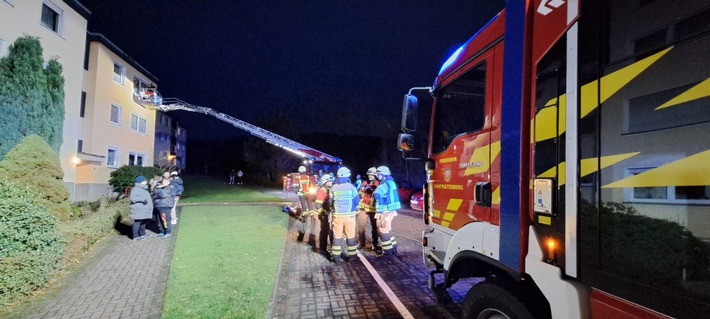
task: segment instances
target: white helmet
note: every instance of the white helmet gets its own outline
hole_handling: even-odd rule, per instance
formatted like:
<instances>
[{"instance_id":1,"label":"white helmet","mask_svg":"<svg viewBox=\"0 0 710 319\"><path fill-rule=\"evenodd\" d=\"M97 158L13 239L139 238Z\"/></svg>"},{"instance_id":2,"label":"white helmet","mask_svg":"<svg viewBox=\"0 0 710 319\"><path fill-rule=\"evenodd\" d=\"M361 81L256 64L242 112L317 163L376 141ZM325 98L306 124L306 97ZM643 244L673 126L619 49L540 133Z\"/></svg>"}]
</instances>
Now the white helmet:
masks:
<instances>
[{"instance_id":1,"label":"white helmet","mask_svg":"<svg viewBox=\"0 0 710 319\"><path fill-rule=\"evenodd\" d=\"M301 173L305 173L306 171L306 167L304 166L299 166L298 168L298 172Z\"/></svg>"},{"instance_id":2,"label":"white helmet","mask_svg":"<svg viewBox=\"0 0 710 319\"><path fill-rule=\"evenodd\" d=\"M322 176L320 180L321 181L321 185L325 185L325 183L334 181L334 177L330 174L326 174Z\"/></svg>"},{"instance_id":3,"label":"white helmet","mask_svg":"<svg viewBox=\"0 0 710 319\"><path fill-rule=\"evenodd\" d=\"M387 175L391 175L390 169L386 166L379 166L376 171L378 174Z\"/></svg>"},{"instance_id":4,"label":"white helmet","mask_svg":"<svg viewBox=\"0 0 710 319\"><path fill-rule=\"evenodd\" d=\"M342 168L338 169L337 174L338 177L350 177L351 173L351 171L346 167L340 167Z\"/></svg>"},{"instance_id":5,"label":"white helmet","mask_svg":"<svg viewBox=\"0 0 710 319\"><path fill-rule=\"evenodd\" d=\"M368 169L366 174L369 175L376 175L377 173L377 169L374 167L372 167Z\"/></svg>"}]
</instances>

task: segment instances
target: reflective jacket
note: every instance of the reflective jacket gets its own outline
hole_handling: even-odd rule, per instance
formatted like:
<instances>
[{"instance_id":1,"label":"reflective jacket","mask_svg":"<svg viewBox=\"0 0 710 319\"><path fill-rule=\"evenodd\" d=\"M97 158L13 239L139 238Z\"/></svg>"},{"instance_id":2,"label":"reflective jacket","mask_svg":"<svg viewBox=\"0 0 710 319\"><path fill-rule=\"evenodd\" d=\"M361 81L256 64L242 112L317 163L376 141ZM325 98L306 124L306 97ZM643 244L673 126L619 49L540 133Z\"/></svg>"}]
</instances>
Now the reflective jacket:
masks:
<instances>
[{"instance_id":1,"label":"reflective jacket","mask_svg":"<svg viewBox=\"0 0 710 319\"><path fill-rule=\"evenodd\" d=\"M360 200L360 198L357 189L349 182L347 178L338 178L338 184L335 184L332 188L334 207L333 213L334 217L353 216L357 213L357 206Z\"/></svg>"},{"instance_id":2,"label":"reflective jacket","mask_svg":"<svg viewBox=\"0 0 710 319\"><path fill-rule=\"evenodd\" d=\"M377 180L372 181L368 180L362 183L359 193L360 197L360 202L358 206L358 210L363 210L366 212L376 212L376 208L373 193L379 184Z\"/></svg>"},{"instance_id":3,"label":"reflective jacket","mask_svg":"<svg viewBox=\"0 0 710 319\"><path fill-rule=\"evenodd\" d=\"M333 209L333 196L332 191L329 187L321 186L318 191L316 195L315 204L320 214L330 214Z\"/></svg>"},{"instance_id":4,"label":"reflective jacket","mask_svg":"<svg viewBox=\"0 0 710 319\"><path fill-rule=\"evenodd\" d=\"M389 211L393 211L399 209L401 209L401 205L397 191L397 186L394 180L391 176L386 176L384 180L380 181L380 185L376 189L373 194L376 204L376 211L379 213Z\"/></svg>"}]
</instances>

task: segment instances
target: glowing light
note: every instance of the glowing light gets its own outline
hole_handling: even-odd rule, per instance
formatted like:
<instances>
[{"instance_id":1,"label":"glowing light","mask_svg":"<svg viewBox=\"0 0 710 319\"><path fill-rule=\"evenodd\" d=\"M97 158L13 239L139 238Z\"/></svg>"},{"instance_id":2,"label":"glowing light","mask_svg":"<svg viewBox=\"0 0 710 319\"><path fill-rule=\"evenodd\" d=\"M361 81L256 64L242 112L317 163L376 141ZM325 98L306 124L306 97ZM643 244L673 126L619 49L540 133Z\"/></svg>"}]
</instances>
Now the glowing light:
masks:
<instances>
[{"instance_id":1,"label":"glowing light","mask_svg":"<svg viewBox=\"0 0 710 319\"><path fill-rule=\"evenodd\" d=\"M458 57L463 50L464 46L461 46L450 56L442 66L439 72L439 74L443 73L443 71L444 71L455 62Z\"/></svg>"},{"instance_id":2,"label":"glowing light","mask_svg":"<svg viewBox=\"0 0 710 319\"><path fill-rule=\"evenodd\" d=\"M77 157L73 157L71 160L71 161L73 165L77 165L81 163L81 159Z\"/></svg>"}]
</instances>

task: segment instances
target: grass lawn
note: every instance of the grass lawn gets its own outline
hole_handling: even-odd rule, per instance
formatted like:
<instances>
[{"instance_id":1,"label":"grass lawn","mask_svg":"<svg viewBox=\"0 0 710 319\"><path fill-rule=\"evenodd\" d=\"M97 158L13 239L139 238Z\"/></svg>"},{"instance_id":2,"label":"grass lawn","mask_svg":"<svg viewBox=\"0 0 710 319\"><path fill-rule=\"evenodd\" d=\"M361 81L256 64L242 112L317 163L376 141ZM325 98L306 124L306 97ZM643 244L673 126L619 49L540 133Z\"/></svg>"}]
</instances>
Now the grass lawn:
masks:
<instances>
[{"instance_id":1,"label":"grass lawn","mask_svg":"<svg viewBox=\"0 0 710 319\"><path fill-rule=\"evenodd\" d=\"M180 200L180 204L200 203L216 203L253 202L277 202L281 200L278 197L269 195L261 192L249 186L239 185L229 185L225 182L210 178L195 176L187 176L183 178L185 190Z\"/></svg>"},{"instance_id":2,"label":"grass lawn","mask_svg":"<svg viewBox=\"0 0 710 319\"><path fill-rule=\"evenodd\" d=\"M168 283L163 312L163 318L263 318L267 312L272 295L286 229L286 215L276 207L264 206L189 206L183 207Z\"/></svg>"}]
</instances>

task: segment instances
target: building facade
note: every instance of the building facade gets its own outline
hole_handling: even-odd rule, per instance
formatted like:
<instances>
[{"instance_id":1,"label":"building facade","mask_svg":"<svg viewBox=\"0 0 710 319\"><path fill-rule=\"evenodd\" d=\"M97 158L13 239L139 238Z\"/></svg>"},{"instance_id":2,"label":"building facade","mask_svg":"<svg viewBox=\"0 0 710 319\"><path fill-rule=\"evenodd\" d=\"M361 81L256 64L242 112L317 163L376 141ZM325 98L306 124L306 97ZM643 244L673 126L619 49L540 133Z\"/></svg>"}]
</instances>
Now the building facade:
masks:
<instances>
[{"instance_id":1,"label":"building facade","mask_svg":"<svg viewBox=\"0 0 710 319\"><path fill-rule=\"evenodd\" d=\"M38 37L43 49L43 58L47 60L56 57L63 69L65 99L64 103L65 111L65 117L63 127L63 142L60 148L59 156L64 174L64 180L73 200L77 181L77 166L75 165L83 122L80 116L84 86L84 53L86 45L87 23L91 12L77 1L65 0L0 0L0 55L4 56L8 48L17 38L27 35Z\"/></svg>"},{"instance_id":2,"label":"building facade","mask_svg":"<svg viewBox=\"0 0 710 319\"><path fill-rule=\"evenodd\" d=\"M166 168L168 170L184 170L186 163L186 140L187 132L177 121L165 113L159 111L156 116L155 131L155 137L154 160L155 165Z\"/></svg>"},{"instance_id":3,"label":"building facade","mask_svg":"<svg viewBox=\"0 0 710 319\"><path fill-rule=\"evenodd\" d=\"M82 124L81 137L78 144L78 155L81 161L77 165L77 183L74 200L94 200L111 192L108 182L112 171L124 165L141 166L153 166L156 111L144 107L134 101L133 96L136 89L148 86L156 86L157 78L130 57L103 35L89 32L87 37L85 99L85 106L81 112Z\"/></svg>"}]
</instances>

